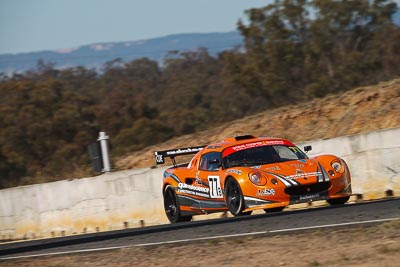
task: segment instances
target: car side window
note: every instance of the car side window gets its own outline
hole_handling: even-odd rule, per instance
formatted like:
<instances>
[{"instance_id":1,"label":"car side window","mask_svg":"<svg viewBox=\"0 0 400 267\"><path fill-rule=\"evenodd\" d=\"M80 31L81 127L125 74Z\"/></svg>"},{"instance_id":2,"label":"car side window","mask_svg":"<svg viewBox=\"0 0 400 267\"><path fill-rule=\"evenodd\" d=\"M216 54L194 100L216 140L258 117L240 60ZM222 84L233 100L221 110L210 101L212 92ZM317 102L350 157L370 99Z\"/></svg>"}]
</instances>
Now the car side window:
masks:
<instances>
[{"instance_id":1,"label":"car side window","mask_svg":"<svg viewBox=\"0 0 400 267\"><path fill-rule=\"evenodd\" d=\"M211 171L215 171L219 170L219 166L221 165L221 156L219 152L209 152L211 153L204 154L201 159L199 169L202 170Z\"/></svg>"}]
</instances>

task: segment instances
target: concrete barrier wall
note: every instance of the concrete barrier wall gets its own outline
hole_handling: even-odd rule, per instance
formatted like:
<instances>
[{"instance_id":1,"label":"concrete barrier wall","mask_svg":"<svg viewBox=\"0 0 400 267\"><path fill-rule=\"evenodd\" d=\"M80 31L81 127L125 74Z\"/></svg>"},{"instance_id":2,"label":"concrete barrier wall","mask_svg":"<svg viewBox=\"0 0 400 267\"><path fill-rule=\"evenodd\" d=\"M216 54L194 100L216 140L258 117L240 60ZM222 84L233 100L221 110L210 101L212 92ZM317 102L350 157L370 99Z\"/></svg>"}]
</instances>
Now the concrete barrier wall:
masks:
<instances>
[{"instance_id":1,"label":"concrete barrier wall","mask_svg":"<svg viewBox=\"0 0 400 267\"><path fill-rule=\"evenodd\" d=\"M42 237L57 236L117 229L121 229L125 227L140 227L143 222L147 225L167 223L162 204L162 196L161 192L163 168L152 169L147 168L143 169L136 169L105 174L95 177L62 181L0 190L0 236L1 240Z\"/></svg>"},{"instance_id":2,"label":"concrete barrier wall","mask_svg":"<svg viewBox=\"0 0 400 267\"><path fill-rule=\"evenodd\" d=\"M0 190L0 236L1 240L12 239L46 237L119 229L126 227L139 227L143 225L163 224L168 222L164 214L161 189L162 185L162 174L165 167L153 169L149 168L128 170L105 174L96 177L68 180ZM386 130L351 136L345 136L332 139L311 141L297 144L298 146L313 145L313 150L308 154L311 156L323 154L334 154L342 157L348 164L352 174L353 192L362 194L367 198L376 198L384 196L385 190L392 189L396 194L400 193L400 128Z\"/></svg>"}]
</instances>

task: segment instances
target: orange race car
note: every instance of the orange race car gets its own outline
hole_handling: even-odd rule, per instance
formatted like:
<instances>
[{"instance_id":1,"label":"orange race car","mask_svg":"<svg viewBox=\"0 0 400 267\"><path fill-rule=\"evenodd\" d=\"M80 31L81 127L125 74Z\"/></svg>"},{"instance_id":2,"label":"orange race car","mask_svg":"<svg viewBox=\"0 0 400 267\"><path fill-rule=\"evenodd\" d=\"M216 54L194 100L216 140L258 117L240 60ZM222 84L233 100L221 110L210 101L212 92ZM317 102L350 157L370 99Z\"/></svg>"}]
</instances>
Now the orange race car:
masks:
<instances>
[{"instance_id":1,"label":"orange race car","mask_svg":"<svg viewBox=\"0 0 400 267\"><path fill-rule=\"evenodd\" d=\"M173 223L177 222L190 221L193 215L206 214L228 210L235 216L250 214L254 210L263 208L266 212L275 211L280 211L290 204L307 202L326 199L330 205L342 204L348 201L352 193L350 172L344 160L332 155L324 155L310 158L300 149L288 140L277 138L259 138L249 135L229 138L221 142L204 146L182 148L155 152L156 164L164 164L166 157L171 158L174 165L164 171L163 188L164 206L167 217ZM175 160L175 156L196 154L189 163L178 165ZM304 151L309 152L312 146L305 146Z\"/></svg>"}]
</instances>

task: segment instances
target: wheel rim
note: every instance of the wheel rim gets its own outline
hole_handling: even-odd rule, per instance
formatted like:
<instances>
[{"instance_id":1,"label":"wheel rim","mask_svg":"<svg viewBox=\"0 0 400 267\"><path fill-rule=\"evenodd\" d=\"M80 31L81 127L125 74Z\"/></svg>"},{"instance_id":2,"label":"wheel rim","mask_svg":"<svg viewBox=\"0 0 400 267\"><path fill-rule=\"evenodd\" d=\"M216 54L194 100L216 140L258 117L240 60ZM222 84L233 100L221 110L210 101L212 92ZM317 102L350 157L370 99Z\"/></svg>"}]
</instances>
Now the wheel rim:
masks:
<instances>
[{"instance_id":1,"label":"wheel rim","mask_svg":"<svg viewBox=\"0 0 400 267\"><path fill-rule=\"evenodd\" d=\"M239 214L241 210L242 204L242 196L241 191L238 184L235 181L231 180L228 182L227 189L227 204L228 206L230 211L235 215Z\"/></svg>"}]
</instances>

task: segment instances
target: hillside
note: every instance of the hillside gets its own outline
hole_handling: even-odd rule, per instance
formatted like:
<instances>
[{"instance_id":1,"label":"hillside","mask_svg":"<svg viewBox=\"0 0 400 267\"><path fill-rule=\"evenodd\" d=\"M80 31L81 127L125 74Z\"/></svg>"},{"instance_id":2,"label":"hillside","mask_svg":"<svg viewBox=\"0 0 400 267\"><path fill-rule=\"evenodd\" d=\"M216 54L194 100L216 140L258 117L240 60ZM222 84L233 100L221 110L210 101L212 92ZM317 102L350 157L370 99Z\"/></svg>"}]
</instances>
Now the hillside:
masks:
<instances>
[{"instance_id":1,"label":"hillside","mask_svg":"<svg viewBox=\"0 0 400 267\"><path fill-rule=\"evenodd\" d=\"M218 127L197 133L176 138L155 146L151 146L116 160L115 167L121 169L150 166L154 165L153 151L180 147L201 145L222 140L227 137L239 134L252 134L258 136L273 136L286 138L296 142L318 139L332 138L337 136L348 135L395 127L400 127L400 79L395 79L387 82L383 82L373 86L359 87L342 94L330 95L321 99L317 99L297 105L292 105L266 111L231 122L223 124Z\"/></svg>"},{"instance_id":2,"label":"hillside","mask_svg":"<svg viewBox=\"0 0 400 267\"><path fill-rule=\"evenodd\" d=\"M0 71L9 74L15 72L19 73L30 70L35 69L38 61L50 62L55 64L55 68L60 69L71 67L82 66L86 68L90 68L101 69L102 65L110 61L120 58L123 62L127 62L144 57L161 63L169 51L178 51L182 52L189 51L194 51L200 48L206 48L211 55L215 55L225 50L231 49L243 44L243 37L236 31L221 33L194 33L170 35L151 39L126 42L102 43L81 46L74 48L61 49L54 51L44 51L27 53L9 54L0 55Z\"/></svg>"}]
</instances>

